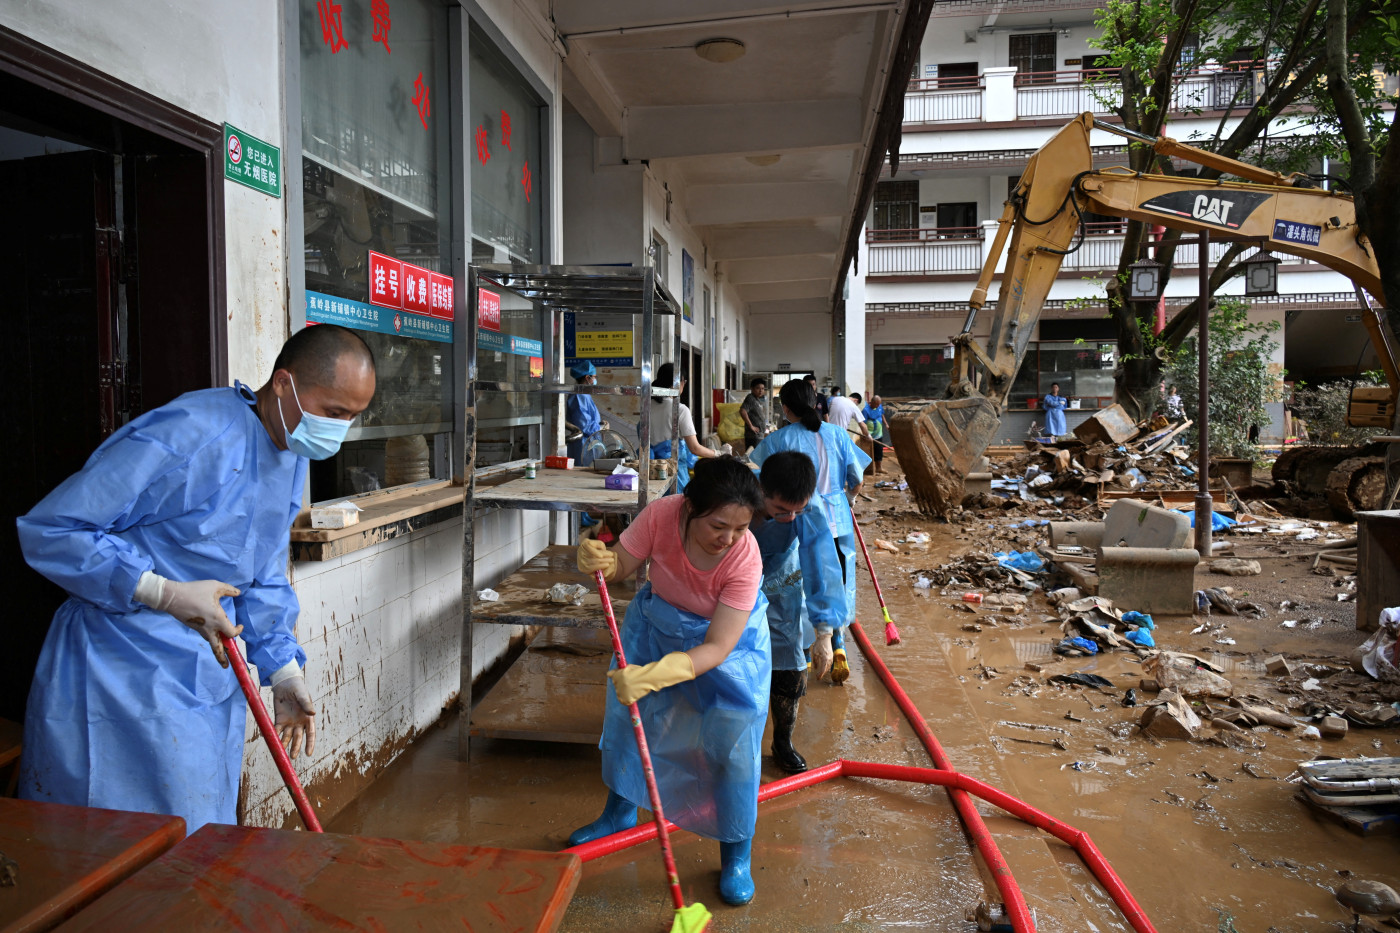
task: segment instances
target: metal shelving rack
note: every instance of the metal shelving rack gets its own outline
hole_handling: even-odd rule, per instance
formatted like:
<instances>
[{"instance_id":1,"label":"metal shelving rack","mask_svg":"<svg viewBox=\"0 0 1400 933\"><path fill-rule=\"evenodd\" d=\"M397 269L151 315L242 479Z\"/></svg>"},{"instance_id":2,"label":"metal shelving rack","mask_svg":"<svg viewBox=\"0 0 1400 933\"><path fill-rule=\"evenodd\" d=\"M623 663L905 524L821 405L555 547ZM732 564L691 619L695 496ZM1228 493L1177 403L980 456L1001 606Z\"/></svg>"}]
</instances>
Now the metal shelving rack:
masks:
<instances>
[{"instance_id":1,"label":"metal shelving rack","mask_svg":"<svg viewBox=\"0 0 1400 933\"><path fill-rule=\"evenodd\" d=\"M539 602L539 584L563 569L561 546L550 548L500 585L501 602L476 605L474 513L483 509L521 509L569 512L584 510L634 514L664 494L674 480L674 470L665 481L650 480L651 398L679 396L678 390L652 387L657 314L678 315L679 307L651 268L546 266L515 264L480 264L469 266L465 344L465 401L461 423L463 479L467 509L464 522L462 588L463 615L460 694L465 710L459 726L459 758L468 760L473 696L473 626L480 623L538 626L605 627L596 598L573 610ZM603 476L591 471L541 470L536 479L524 479L524 459L475 470L478 392L514 392L559 395L583 394L639 397L637 492L603 490ZM635 315L640 315L639 385L587 386L566 384L557 370L560 314L566 311L628 316L626 330L635 326ZM480 381L477 355L479 291L483 288L503 290L530 301L541 314L540 330L545 346L543 383ZM671 434L673 459L676 453L679 403L672 404ZM537 427L536 450L544 450L551 416ZM680 359L680 327L675 327L673 359Z\"/></svg>"}]
</instances>

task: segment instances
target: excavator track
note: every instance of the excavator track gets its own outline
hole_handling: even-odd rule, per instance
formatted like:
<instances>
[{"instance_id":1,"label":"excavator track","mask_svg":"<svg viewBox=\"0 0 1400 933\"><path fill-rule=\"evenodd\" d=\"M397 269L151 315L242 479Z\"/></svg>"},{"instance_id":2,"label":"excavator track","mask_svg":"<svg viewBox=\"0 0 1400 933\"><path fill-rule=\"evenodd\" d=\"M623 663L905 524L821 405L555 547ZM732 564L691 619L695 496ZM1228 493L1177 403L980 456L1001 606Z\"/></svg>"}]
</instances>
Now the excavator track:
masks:
<instances>
[{"instance_id":1,"label":"excavator track","mask_svg":"<svg viewBox=\"0 0 1400 933\"><path fill-rule=\"evenodd\" d=\"M1383 507L1386 487L1386 473L1384 457L1355 457L1341 462L1331 471L1326 483L1326 499L1341 520L1353 521L1356 512L1377 510Z\"/></svg>"}]
</instances>

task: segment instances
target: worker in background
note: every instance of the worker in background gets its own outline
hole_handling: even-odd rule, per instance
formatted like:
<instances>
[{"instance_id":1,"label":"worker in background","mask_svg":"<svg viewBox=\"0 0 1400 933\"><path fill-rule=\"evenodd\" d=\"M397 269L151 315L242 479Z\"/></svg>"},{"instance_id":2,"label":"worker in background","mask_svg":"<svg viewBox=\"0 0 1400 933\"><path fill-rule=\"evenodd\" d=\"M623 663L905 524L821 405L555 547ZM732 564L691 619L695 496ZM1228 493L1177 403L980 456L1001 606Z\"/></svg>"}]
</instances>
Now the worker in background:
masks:
<instances>
[{"instance_id":1,"label":"worker in background","mask_svg":"<svg viewBox=\"0 0 1400 933\"><path fill-rule=\"evenodd\" d=\"M861 410L861 397L859 393L853 393L849 398L834 394L828 401L828 413L825 420L842 429L866 438L870 437Z\"/></svg>"},{"instance_id":2,"label":"worker in background","mask_svg":"<svg viewBox=\"0 0 1400 933\"><path fill-rule=\"evenodd\" d=\"M816 399L816 403L815 407L820 417L824 419L828 416L828 397L820 392L817 386L817 381L815 375L806 375L804 380L812 390Z\"/></svg>"},{"instance_id":3,"label":"worker in background","mask_svg":"<svg viewBox=\"0 0 1400 933\"><path fill-rule=\"evenodd\" d=\"M1069 401L1060 394L1060 383L1052 383L1050 393L1044 397L1042 405L1046 413L1046 430L1048 435L1057 438L1068 434L1066 418L1064 411Z\"/></svg>"},{"instance_id":4,"label":"worker in background","mask_svg":"<svg viewBox=\"0 0 1400 933\"><path fill-rule=\"evenodd\" d=\"M806 652L819 635L827 640L844 622L845 595L838 583L842 571L821 498L814 498L818 472L808 455L795 451L779 451L766 458L759 477L764 496L764 510L751 527L763 561L763 592L769 602L767 618L772 645L772 670L770 704L773 723L772 753L777 767L792 774L807 771L807 763L792 741L801 699L806 693Z\"/></svg>"},{"instance_id":5,"label":"worker in background","mask_svg":"<svg viewBox=\"0 0 1400 933\"><path fill-rule=\"evenodd\" d=\"M29 800L182 816L191 835L207 822L236 823L247 709L220 638L241 634L263 685L272 687L277 730L293 756L314 751L316 708L304 677L305 655L294 634L300 604L286 576L290 525L302 506L309 461L335 455L353 419L367 408L375 390L374 356L353 330L319 324L296 333L281 349L270 380L255 393L244 385L191 392L137 418L107 439L83 466L16 523L27 563L71 594L53 617L27 701L20 794Z\"/></svg>"},{"instance_id":6,"label":"worker in background","mask_svg":"<svg viewBox=\"0 0 1400 933\"><path fill-rule=\"evenodd\" d=\"M741 405L739 413L745 424L745 433L744 442L746 451L755 448L767 433L769 417L768 404L765 400L768 387L767 381L760 377L751 380L750 392Z\"/></svg>"},{"instance_id":7,"label":"worker in background","mask_svg":"<svg viewBox=\"0 0 1400 933\"><path fill-rule=\"evenodd\" d=\"M1184 402L1175 384L1169 387L1165 402L1166 415L1169 420L1179 424L1185 420Z\"/></svg>"},{"instance_id":8,"label":"worker in background","mask_svg":"<svg viewBox=\"0 0 1400 933\"><path fill-rule=\"evenodd\" d=\"M573 458L576 466L589 466L594 459L590 444L598 432L606 428L608 424L602 420L592 396L587 394L569 395L566 405L566 428L571 432L566 447L566 455ZM596 385L596 370L591 362L583 361L570 368L570 373L580 387Z\"/></svg>"},{"instance_id":9,"label":"worker in background","mask_svg":"<svg viewBox=\"0 0 1400 933\"><path fill-rule=\"evenodd\" d=\"M837 628L829 639L818 635L812 648L812 668L820 679L829 669L834 683L842 683L850 676L842 628L854 620L856 575L855 570L856 545L854 520L847 492L858 493L871 458L856 447L847 431L822 420L817 413L811 386L805 381L789 381L782 386L779 397L787 424L768 436L751 455L750 459L761 466L767 458L780 451L791 450L806 454L817 467L817 495L822 497L828 523L841 563L845 596L841 628Z\"/></svg>"},{"instance_id":10,"label":"worker in background","mask_svg":"<svg viewBox=\"0 0 1400 933\"><path fill-rule=\"evenodd\" d=\"M609 671L610 686L601 745L603 777L610 790L602 816L571 834L568 844L577 845L637 825L637 807L651 807L627 704L638 703L666 816L683 828L721 842L720 892L725 902L739 906L752 900L751 847L756 820L761 746L772 670L766 600L761 593L762 562L749 524L765 510L763 492L752 470L730 456L699 461L683 496L664 498L646 506L611 549L592 537L581 540L577 560L580 571L614 581L631 576L650 559L649 580L629 603L621 633L628 667Z\"/></svg>"},{"instance_id":11,"label":"worker in background","mask_svg":"<svg viewBox=\"0 0 1400 933\"><path fill-rule=\"evenodd\" d=\"M866 428L873 445L873 474L882 475L882 463L885 446L884 440L889 436L889 427L880 395L872 395L869 401L862 410Z\"/></svg>"},{"instance_id":12,"label":"worker in background","mask_svg":"<svg viewBox=\"0 0 1400 933\"><path fill-rule=\"evenodd\" d=\"M651 458L665 460L672 456L671 434L673 405L679 405L677 436L681 442L677 454L677 477L676 492L682 492L686 488L694 465L701 459L715 458L732 452L728 444L724 445L717 451L698 442L693 418L688 406L679 401L679 395L675 398L667 397L653 398L654 410L651 419L650 433L653 438L662 437L667 439L651 444ZM658 388L676 388L681 395L685 392L686 380L682 377L677 383L672 362L666 362L659 367L652 385Z\"/></svg>"}]
</instances>

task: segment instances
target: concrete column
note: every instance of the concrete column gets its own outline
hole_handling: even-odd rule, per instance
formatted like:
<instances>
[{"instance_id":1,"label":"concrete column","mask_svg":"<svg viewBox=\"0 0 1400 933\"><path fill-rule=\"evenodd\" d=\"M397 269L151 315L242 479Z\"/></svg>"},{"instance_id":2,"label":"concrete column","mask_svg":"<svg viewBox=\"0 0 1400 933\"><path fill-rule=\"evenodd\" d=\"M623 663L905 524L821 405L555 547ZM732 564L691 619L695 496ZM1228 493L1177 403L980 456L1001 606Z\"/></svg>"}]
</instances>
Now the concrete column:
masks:
<instances>
[{"instance_id":1,"label":"concrete column","mask_svg":"<svg viewBox=\"0 0 1400 933\"><path fill-rule=\"evenodd\" d=\"M848 274L844 335L844 348L843 369L847 392L859 391L866 399L873 390L867 365L865 309L867 289L864 271L868 269L869 253L865 230L861 230L858 248L858 266L862 274Z\"/></svg>"},{"instance_id":2,"label":"concrete column","mask_svg":"<svg viewBox=\"0 0 1400 933\"><path fill-rule=\"evenodd\" d=\"M983 70L984 83L983 116L985 122L1006 122L1015 120L1017 116L1016 94L1014 80L1018 68L1012 67L990 67Z\"/></svg>"}]
</instances>

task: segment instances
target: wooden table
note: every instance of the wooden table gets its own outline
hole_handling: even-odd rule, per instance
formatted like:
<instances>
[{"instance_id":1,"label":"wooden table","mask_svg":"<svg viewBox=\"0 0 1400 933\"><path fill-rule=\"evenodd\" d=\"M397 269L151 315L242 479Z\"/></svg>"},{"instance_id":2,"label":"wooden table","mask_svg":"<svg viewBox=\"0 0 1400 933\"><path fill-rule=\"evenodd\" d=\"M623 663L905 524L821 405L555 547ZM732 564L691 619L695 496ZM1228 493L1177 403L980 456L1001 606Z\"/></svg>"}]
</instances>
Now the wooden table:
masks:
<instances>
[{"instance_id":1,"label":"wooden table","mask_svg":"<svg viewBox=\"0 0 1400 933\"><path fill-rule=\"evenodd\" d=\"M593 628L606 629L606 621L596 583L592 576L578 571L576 549L566 545L548 546L516 570L494 588L500 597L495 601L472 600L472 623ZM631 599L637 594L638 586L635 575L625 580L609 584L609 594L617 621L621 624ZM544 598L546 591L557 583L583 585L587 590L580 605L551 603Z\"/></svg>"},{"instance_id":2,"label":"wooden table","mask_svg":"<svg viewBox=\"0 0 1400 933\"><path fill-rule=\"evenodd\" d=\"M0 932L9 933L50 930L176 845L185 835L184 820L173 816L70 806L0 798L0 851L17 864L15 886L0 887Z\"/></svg>"},{"instance_id":3,"label":"wooden table","mask_svg":"<svg viewBox=\"0 0 1400 933\"><path fill-rule=\"evenodd\" d=\"M471 713L470 735L488 738L597 745L601 737L606 704L609 700L606 676L612 656L611 638L607 630L553 627L542 629L525 652L478 703Z\"/></svg>"},{"instance_id":4,"label":"wooden table","mask_svg":"<svg viewBox=\"0 0 1400 933\"><path fill-rule=\"evenodd\" d=\"M469 930L478 933L556 930L580 877L582 862L572 854L451 845L208 824L60 928L64 931L305 931Z\"/></svg>"}]
</instances>

